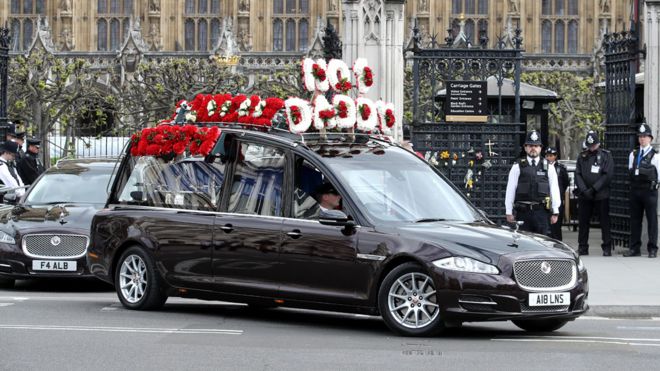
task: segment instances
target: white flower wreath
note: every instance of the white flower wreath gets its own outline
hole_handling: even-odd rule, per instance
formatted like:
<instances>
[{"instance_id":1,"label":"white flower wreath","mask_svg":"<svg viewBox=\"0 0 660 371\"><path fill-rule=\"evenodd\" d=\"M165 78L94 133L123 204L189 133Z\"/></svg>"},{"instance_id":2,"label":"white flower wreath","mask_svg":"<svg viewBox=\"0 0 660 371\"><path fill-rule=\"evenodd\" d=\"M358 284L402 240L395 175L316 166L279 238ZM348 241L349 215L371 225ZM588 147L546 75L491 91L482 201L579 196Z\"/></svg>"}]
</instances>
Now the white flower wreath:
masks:
<instances>
[{"instance_id":1,"label":"white flower wreath","mask_svg":"<svg viewBox=\"0 0 660 371\"><path fill-rule=\"evenodd\" d=\"M310 105L308 101L297 97L290 97L285 102L287 123L288 123L290 132L297 134L305 132L308 130L312 123L312 111ZM292 107L297 107L300 112L301 116L301 122L295 123L292 113Z\"/></svg>"},{"instance_id":2,"label":"white flower wreath","mask_svg":"<svg viewBox=\"0 0 660 371\"><path fill-rule=\"evenodd\" d=\"M315 79L313 74L313 70L314 60L310 58L305 58L302 65L303 73L303 82L305 89L311 92L314 92L316 88Z\"/></svg>"},{"instance_id":3,"label":"white flower wreath","mask_svg":"<svg viewBox=\"0 0 660 371\"><path fill-rule=\"evenodd\" d=\"M256 106L253 113L253 117L256 118L260 117L263 113L264 108L266 107L266 100L260 99L259 103Z\"/></svg>"},{"instance_id":4,"label":"white flower wreath","mask_svg":"<svg viewBox=\"0 0 660 371\"><path fill-rule=\"evenodd\" d=\"M367 86L365 82L365 68L369 68L367 60L364 58L359 58L354 61L353 67L353 72L355 77L358 90L360 94L366 94L372 86Z\"/></svg>"},{"instance_id":5,"label":"white flower wreath","mask_svg":"<svg viewBox=\"0 0 660 371\"><path fill-rule=\"evenodd\" d=\"M215 113L217 109L217 103L212 99L211 98L207 104L207 108L208 116L213 116Z\"/></svg>"},{"instance_id":6,"label":"white flower wreath","mask_svg":"<svg viewBox=\"0 0 660 371\"><path fill-rule=\"evenodd\" d=\"M333 97L332 103L335 108L336 114L335 119L339 128L352 128L355 126L356 118L356 110L355 101L346 95L338 94ZM342 101L346 106L346 117L341 118L339 107Z\"/></svg>"},{"instance_id":7,"label":"white flower wreath","mask_svg":"<svg viewBox=\"0 0 660 371\"><path fill-rule=\"evenodd\" d=\"M341 83L341 80L345 79L350 82L350 72L347 65L343 60L337 59L331 59L328 64L327 71L327 78L329 82L331 88L336 91L341 92L342 90L337 88L337 84Z\"/></svg>"},{"instance_id":8,"label":"white flower wreath","mask_svg":"<svg viewBox=\"0 0 660 371\"><path fill-rule=\"evenodd\" d=\"M319 130L324 128L328 129L332 129L337 126L336 115L326 121L323 120L320 116L320 112L327 110L334 110L334 108L327 100L322 94L316 97L314 104L314 127Z\"/></svg>"},{"instance_id":9,"label":"white flower wreath","mask_svg":"<svg viewBox=\"0 0 660 371\"><path fill-rule=\"evenodd\" d=\"M328 91L330 87L327 70L328 67L326 61L322 58L320 58L316 60L316 64L318 65L320 69L326 71L326 78L322 81L318 80L320 79L315 78L315 88L320 91L322 92L326 92Z\"/></svg>"},{"instance_id":10,"label":"white flower wreath","mask_svg":"<svg viewBox=\"0 0 660 371\"><path fill-rule=\"evenodd\" d=\"M377 115L376 108L373 101L370 99L362 97L358 97L356 100L357 111L356 114L357 117L356 121L358 130L368 131L372 131L376 128L377 124ZM361 109L366 109L369 108L369 113L367 118L363 119L361 112Z\"/></svg>"},{"instance_id":11,"label":"white flower wreath","mask_svg":"<svg viewBox=\"0 0 660 371\"><path fill-rule=\"evenodd\" d=\"M379 122L379 129L382 134L390 136L394 134L394 127L391 128L387 126L386 119L386 114L387 110L391 110L394 114L394 105L391 103L387 103L381 100L376 102L376 106L378 114Z\"/></svg>"},{"instance_id":12,"label":"white flower wreath","mask_svg":"<svg viewBox=\"0 0 660 371\"><path fill-rule=\"evenodd\" d=\"M238 111L238 116L241 117L246 116L249 114L249 110L251 106L251 100L248 96L240 105Z\"/></svg>"},{"instance_id":13,"label":"white flower wreath","mask_svg":"<svg viewBox=\"0 0 660 371\"><path fill-rule=\"evenodd\" d=\"M231 105L231 99L227 99L229 100L224 101L221 107L220 112L220 116L223 117L229 112Z\"/></svg>"}]
</instances>

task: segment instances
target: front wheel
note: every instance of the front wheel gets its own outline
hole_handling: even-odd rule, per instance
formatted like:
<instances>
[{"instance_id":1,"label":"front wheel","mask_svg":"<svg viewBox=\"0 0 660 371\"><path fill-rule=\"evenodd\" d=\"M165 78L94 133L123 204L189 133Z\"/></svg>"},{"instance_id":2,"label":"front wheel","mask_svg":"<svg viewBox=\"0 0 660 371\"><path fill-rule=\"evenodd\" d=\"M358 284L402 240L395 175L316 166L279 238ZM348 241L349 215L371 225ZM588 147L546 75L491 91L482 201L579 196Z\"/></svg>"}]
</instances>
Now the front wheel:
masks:
<instances>
[{"instance_id":1,"label":"front wheel","mask_svg":"<svg viewBox=\"0 0 660 371\"><path fill-rule=\"evenodd\" d=\"M416 263L404 263L391 271L384 279L379 290L378 303L380 312L387 326L396 333L406 336L428 336L436 334L444 329L444 324L440 314L440 310L437 293L433 279Z\"/></svg>"},{"instance_id":2,"label":"front wheel","mask_svg":"<svg viewBox=\"0 0 660 371\"><path fill-rule=\"evenodd\" d=\"M155 310L161 308L167 299L167 295L165 291L165 286L157 270L153 258L144 249L137 247L129 247L122 255L116 268L115 279L115 288L121 302L126 308L138 310Z\"/></svg>"},{"instance_id":3,"label":"front wheel","mask_svg":"<svg viewBox=\"0 0 660 371\"><path fill-rule=\"evenodd\" d=\"M557 319L543 319L541 320L516 320L512 321L516 326L524 330L531 332L551 332L559 329L565 325L569 320Z\"/></svg>"}]
</instances>

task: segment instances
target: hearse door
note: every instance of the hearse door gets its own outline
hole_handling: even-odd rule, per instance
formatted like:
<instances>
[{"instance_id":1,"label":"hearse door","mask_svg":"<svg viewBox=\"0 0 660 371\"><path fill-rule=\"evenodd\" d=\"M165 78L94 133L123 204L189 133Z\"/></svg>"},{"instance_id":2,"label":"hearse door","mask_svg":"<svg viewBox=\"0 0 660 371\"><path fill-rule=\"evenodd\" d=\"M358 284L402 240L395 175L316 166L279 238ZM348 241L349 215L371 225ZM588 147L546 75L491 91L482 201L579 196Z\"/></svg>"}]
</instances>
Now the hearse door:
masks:
<instances>
[{"instance_id":1,"label":"hearse door","mask_svg":"<svg viewBox=\"0 0 660 371\"><path fill-rule=\"evenodd\" d=\"M314 165L298 156L290 167L295 176L287 178L293 179L291 217L285 219L283 226L283 240L280 256L280 267L277 273L282 282L280 289L282 299L324 302L353 305L365 299L368 276L368 266L357 262L357 232L346 235L342 233L342 227L327 226L318 223L318 215L321 205L319 192L336 192L336 190ZM337 202L336 195L329 195L330 202Z\"/></svg>"},{"instance_id":2,"label":"hearse door","mask_svg":"<svg viewBox=\"0 0 660 371\"><path fill-rule=\"evenodd\" d=\"M280 242L283 211L282 191L284 183L285 151L273 145L250 142L236 142L234 149L237 149L231 178L225 184L227 190L225 198L226 209L216 216L214 232L213 270L215 287L217 291L233 294L275 298L279 285L274 274L277 263Z\"/></svg>"}]
</instances>

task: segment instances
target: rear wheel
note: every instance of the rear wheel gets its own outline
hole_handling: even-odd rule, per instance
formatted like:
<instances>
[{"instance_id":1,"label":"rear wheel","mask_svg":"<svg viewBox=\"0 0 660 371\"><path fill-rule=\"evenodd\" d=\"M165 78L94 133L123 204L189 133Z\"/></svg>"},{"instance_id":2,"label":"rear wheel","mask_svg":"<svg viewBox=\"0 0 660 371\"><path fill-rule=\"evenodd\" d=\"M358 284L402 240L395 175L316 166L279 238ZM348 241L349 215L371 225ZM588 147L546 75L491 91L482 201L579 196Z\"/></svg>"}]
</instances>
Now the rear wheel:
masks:
<instances>
[{"instance_id":1,"label":"rear wheel","mask_svg":"<svg viewBox=\"0 0 660 371\"><path fill-rule=\"evenodd\" d=\"M531 332L551 332L559 329L565 325L569 320L557 319L543 319L541 320L516 320L512 321L516 326L524 330Z\"/></svg>"},{"instance_id":2,"label":"rear wheel","mask_svg":"<svg viewBox=\"0 0 660 371\"><path fill-rule=\"evenodd\" d=\"M15 283L15 280L10 278L4 278L0 277L0 288L13 288Z\"/></svg>"},{"instance_id":3,"label":"rear wheel","mask_svg":"<svg viewBox=\"0 0 660 371\"><path fill-rule=\"evenodd\" d=\"M380 312L386 324L392 331L405 336L429 336L440 332L445 327L441 317L435 285L431 277L417 263L405 263L392 270L384 279L379 290L379 298L378 303Z\"/></svg>"},{"instance_id":4,"label":"rear wheel","mask_svg":"<svg viewBox=\"0 0 660 371\"><path fill-rule=\"evenodd\" d=\"M129 309L142 310L153 310L161 308L167 299L165 284L156 269L154 261L150 254L143 249L138 247L129 247L122 255L117 266L115 274L115 287L119 298L123 305Z\"/></svg>"}]
</instances>

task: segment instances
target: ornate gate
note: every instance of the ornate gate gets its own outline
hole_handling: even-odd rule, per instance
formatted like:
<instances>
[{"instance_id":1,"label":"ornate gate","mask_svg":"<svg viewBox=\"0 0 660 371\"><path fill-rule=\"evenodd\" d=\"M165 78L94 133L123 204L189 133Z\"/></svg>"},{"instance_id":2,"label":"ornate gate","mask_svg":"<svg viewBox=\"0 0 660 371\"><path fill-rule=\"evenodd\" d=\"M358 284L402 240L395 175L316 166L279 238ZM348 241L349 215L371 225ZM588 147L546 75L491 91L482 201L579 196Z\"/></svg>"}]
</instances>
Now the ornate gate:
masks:
<instances>
[{"instance_id":1,"label":"ornate gate","mask_svg":"<svg viewBox=\"0 0 660 371\"><path fill-rule=\"evenodd\" d=\"M520 29L516 29L509 40L499 38L496 49L486 49L488 40L483 29L480 33L480 46L474 48L462 32L454 39L451 28L445 45L439 45L433 36L427 44L423 46L418 28L415 24L411 45L406 51L412 54L413 92L412 97L413 114L411 136L415 149L425 154L425 158L440 170L478 207L485 211L490 217L501 221L505 215L504 203L508 173L513 162L520 154L520 144L525 127L520 122L520 84L522 41ZM484 123L464 122L446 122L442 102L437 99L439 91L445 87L445 81L456 80L486 81L491 75L496 79L499 95L497 103L488 107L489 121ZM515 106L513 115L502 115L502 88L506 78L512 78L515 92Z\"/></svg>"},{"instance_id":2,"label":"ornate gate","mask_svg":"<svg viewBox=\"0 0 660 371\"><path fill-rule=\"evenodd\" d=\"M636 145L635 136L635 123L641 121L636 106L636 90L635 77L639 54L637 37L635 31L606 34L603 40L603 46L605 53L605 81L606 91L605 95L606 103L605 143L613 155L615 166L615 176L611 184L610 213L612 236L615 245L627 247L630 234L629 205L629 197L628 160L631 149Z\"/></svg>"}]
</instances>

